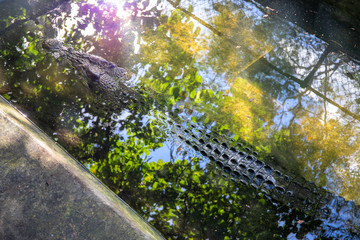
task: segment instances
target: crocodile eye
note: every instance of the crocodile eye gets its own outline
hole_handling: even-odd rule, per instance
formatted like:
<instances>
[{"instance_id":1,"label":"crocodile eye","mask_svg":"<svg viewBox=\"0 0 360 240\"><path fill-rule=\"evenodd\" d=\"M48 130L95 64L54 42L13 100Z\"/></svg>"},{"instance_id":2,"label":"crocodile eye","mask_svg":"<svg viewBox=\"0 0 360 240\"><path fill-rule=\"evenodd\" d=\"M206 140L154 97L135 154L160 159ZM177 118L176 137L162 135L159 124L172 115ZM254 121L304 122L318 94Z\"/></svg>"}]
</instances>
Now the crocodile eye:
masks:
<instances>
[{"instance_id":1,"label":"crocodile eye","mask_svg":"<svg viewBox=\"0 0 360 240\"><path fill-rule=\"evenodd\" d=\"M46 50L51 51L55 51L59 49L62 45L62 44L59 40L55 39L49 39L45 40L42 44L42 47Z\"/></svg>"}]
</instances>

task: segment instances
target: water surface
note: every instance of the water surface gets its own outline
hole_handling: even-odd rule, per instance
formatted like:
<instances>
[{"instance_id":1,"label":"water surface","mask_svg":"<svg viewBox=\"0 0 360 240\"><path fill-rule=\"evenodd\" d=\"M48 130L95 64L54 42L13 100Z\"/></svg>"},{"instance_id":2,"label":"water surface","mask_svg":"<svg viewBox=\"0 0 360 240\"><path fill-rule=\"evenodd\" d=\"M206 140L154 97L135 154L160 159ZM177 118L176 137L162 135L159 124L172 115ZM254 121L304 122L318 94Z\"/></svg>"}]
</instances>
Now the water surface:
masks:
<instances>
[{"instance_id":1,"label":"water surface","mask_svg":"<svg viewBox=\"0 0 360 240\"><path fill-rule=\"evenodd\" d=\"M360 90L359 60L339 43L311 34L306 27L283 19L277 10L249 1L127 1L57 1L42 4L30 1L25 4L21 1L0 1L0 28L1 38L0 93L28 116L88 168L102 181L169 239L315 239L319 237L354 238L360 227L355 223L353 232L339 223L319 217L318 209L296 209L290 204L280 203L251 188L230 180L223 170L170 133L171 125L162 119L170 118L189 128L192 122L198 127L241 143L258 153L259 159L290 176L312 182L328 192L359 204L359 118ZM140 108L135 103L110 109L101 107L101 100L88 89L85 79L74 68L42 49L41 44L47 38L57 38L76 50L100 56L133 72L131 87L140 93L148 101ZM340 212L340 217L349 213Z\"/></svg>"}]
</instances>

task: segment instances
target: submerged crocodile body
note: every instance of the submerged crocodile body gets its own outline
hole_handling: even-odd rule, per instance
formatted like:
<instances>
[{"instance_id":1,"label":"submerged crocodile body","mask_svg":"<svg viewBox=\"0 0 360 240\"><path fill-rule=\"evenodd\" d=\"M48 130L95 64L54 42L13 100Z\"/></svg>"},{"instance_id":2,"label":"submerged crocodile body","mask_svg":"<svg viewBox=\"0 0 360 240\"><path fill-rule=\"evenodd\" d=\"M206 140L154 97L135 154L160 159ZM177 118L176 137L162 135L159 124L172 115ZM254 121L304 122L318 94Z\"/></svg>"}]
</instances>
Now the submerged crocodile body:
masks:
<instances>
[{"instance_id":1,"label":"submerged crocodile body","mask_svg":"<svg viewBox=\"0 0 360 240\"><path fill-rule=\"evenodd\" d=\"M247 147L226 137L221 136L206 129L202 126L184 121L180 123L170 116L167 120L170 125L170 134L184 144L191 148L200 155L214 162L224 171L225 175L233 179L260 191L270 198L274 199L292 208L298 208L304 212L315 211L315 217L322 221L322 229L326 231L325 237L334 237L338 239L360 239L360 208L351 201L346 201L341 197L332 194L310 182L305 181L305 179L285 174L262 161L258 160L258 154ZM70 47L65 47L58 40L48 39L43 44L43 48L56 54L65 59L85 77L91 90L103 96L105 100L109 100L116 104L125 104L130 99L136 103L139 99L139 93L125 85L129 78L128 71L100 57L75 51Z\"/></svg>"},{"instance_id":2,"label":"submerged crocodile body","mask_svg":"<svg viewBox=\"0 0 360 240\"><path fill-rule=\"evenodd\" d=\"M328 192L324 189L315 185L314 183L307 181L302 177L286 174L258 159L258 153L238 142L223 135L220 135L197 124L191 123L184 121L180 124L171 120L170 124L174 126L171 131L171 133L181 139L182 143L189 146L201 155L215 163L219 168L223 169L225 173L223 176L230 178L235 181L251 187L261 192L266 196L291 208L296 208L322 221L320 233L316 233L323 237L331 237L337 239L360 239L360 208L352 201L345 201L345 199Z\"/></svg>"}]
</instances>

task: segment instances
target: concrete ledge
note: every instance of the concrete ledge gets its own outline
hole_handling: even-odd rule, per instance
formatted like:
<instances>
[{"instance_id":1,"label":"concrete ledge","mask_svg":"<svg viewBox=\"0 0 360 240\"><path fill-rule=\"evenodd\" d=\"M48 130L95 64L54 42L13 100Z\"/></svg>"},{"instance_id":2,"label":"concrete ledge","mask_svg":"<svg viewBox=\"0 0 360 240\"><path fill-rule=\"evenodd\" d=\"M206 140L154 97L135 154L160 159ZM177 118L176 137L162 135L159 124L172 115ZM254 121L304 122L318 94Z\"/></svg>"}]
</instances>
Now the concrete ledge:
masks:
<instances>
[{"instance_id":1,"label":"concrete ledge","mask_svg":"<svg viewBox=\"0 0 360 240\"><path fill-rule=\"evenodd\" d=\"M4 100L0 98L0 208L0 239L87 239L162 239L159 233L134 212L129 206L103 185L80 164L72 158L45 134Z\"/></svg>"}]
</instances>

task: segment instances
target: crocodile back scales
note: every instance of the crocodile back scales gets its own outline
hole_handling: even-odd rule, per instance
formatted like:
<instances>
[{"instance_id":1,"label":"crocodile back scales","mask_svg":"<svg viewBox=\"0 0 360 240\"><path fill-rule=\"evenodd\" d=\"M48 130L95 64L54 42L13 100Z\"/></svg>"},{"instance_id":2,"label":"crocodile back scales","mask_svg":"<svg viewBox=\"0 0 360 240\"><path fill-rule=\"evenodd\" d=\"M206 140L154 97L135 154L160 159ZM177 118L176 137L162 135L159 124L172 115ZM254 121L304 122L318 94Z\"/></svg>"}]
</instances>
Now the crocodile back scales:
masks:
<instances>
[{"instance_id":1,"label":"crocodile back scales","mask_svg":"<svg viewBox=\"0 0 360 240\"><path fill-rule=\"evenodd\" d=\"M190 147L201 156L206 158L215 163L219 168L223 169L224 176L232 180L253 188L262 192L266 196L283 204L291 208L296 208L318 219L322 220L323 229L327 229L328 233L334 232L333 235L329 234L328 237L336 237L342 240L343 236L335 232L348 233L353 237L350 239L360 239L360 208L352 201L347 201L343 198L328 192L324 189L315 185L314 183L307 181L302 177L291 174L285 174L274 167L258 159L260 155L248 147L228 137L207 129L203 125L192 123L182 119L176 121L171 118L168 122L170 131L174 138L179 138L182 143Z\"/></svg>"}]
</instances>

